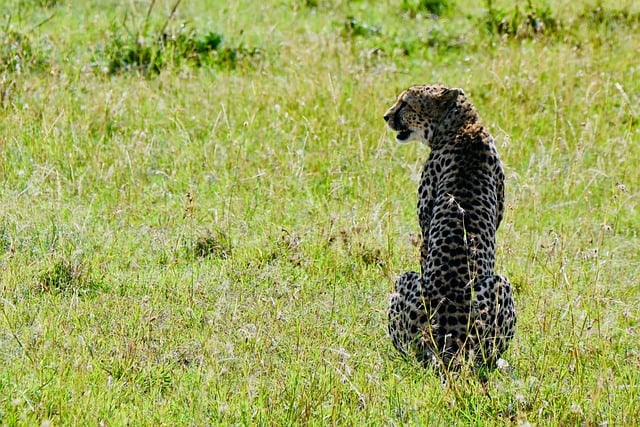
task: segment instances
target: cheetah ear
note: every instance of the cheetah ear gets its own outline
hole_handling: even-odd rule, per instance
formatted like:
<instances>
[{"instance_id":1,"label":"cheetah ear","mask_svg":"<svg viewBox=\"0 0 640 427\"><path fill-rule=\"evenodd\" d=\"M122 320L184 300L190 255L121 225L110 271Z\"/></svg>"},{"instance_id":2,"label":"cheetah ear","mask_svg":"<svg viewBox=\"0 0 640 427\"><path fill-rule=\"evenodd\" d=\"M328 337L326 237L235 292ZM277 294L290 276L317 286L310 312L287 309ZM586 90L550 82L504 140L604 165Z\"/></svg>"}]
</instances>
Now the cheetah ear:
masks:
<instances>
[{"instance_id":1,"label":"cheetah ear","mask_svg":"<svg viewBox=\"0 0 640 427\"><path fill-rule=\"evenodd\" d=\"M463 89L459 88L446 88L442 94L443 98L447 100L454 100L459 96L465 96Z\"/></svg>"},{"instance_id":2,"label":"cheetah ear","mask_svg":"<svg viewBox=\"0 0 640 427\"><path fill-rule=\"evenodd\" d=\"M441 93L441 98L443 105L449 106L453 106L456 102L456 101L460 96L464 97L465 95L463 90L459 88L447 88Z\"/></svg>"}]
</instances>

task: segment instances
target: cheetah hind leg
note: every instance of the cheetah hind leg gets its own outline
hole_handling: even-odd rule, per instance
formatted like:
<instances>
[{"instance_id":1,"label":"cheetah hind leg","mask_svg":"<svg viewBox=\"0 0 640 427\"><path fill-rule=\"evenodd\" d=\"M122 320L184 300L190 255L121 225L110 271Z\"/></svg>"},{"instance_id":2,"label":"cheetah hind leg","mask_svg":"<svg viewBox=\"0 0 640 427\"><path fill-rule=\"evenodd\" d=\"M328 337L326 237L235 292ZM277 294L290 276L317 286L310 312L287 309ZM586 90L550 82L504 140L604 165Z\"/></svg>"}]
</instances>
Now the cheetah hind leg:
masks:
<instances>
[{"instance_id":1,"label":"cheetah hind leg","mask_svg":"<svg viewBox=\"0 0 640 427\"><path fill-rule=\"evenodd\" d=\"M476 317L480 330L477 331L481 338L482 347L476 355L476 363L492 366L507 349L515 333L516 315L512 289L512 285L506 277L501 275L486 276L476 281L474 286L476 295ZM479 320L483 318L487 320Z\"/></svg>"},{"instance_id":2,"label":"cheetah hind leg","mask_svg":"<svg viewBox=\"0 0 640 427\"><path fill-rule=\"evenodd\" d=\"M421 318L423 318L424 309L421 297L421 281L420 274L413 271L404 273L396 280L394 292L390 296L388 314L388 332L395 348L402 354L406 356L412 354L415 350L417 342L420 338L422 329L419 323Z\"/></svg>"}]
</instances>

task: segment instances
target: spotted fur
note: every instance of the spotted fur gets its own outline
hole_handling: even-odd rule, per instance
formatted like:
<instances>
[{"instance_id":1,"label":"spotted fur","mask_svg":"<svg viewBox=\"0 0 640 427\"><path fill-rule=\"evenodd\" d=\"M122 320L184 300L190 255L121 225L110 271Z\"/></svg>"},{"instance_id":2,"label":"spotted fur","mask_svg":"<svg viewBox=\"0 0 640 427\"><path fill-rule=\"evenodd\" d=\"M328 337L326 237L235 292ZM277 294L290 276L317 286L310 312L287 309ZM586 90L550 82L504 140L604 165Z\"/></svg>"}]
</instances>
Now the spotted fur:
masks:
<instances>
[{"instance_id":1,"label":"spotted fur","mask_svg":"<svg viewBox=\"0 0 640 427\"><path fill-rule=\"evenodd\" d=\"M388 312L388 331L395 347L403 354L415 354L420 360L447 368L456 367L469 361L473 366L493 366L502 353L507 349L515 331L516 318L511 284L504 276L494 275L495 255L495 235L503 216L504 204L504 173L493 139L484 126L477 112L462 90L441 85L413 86L403 92L383 117L390 128L397 132L397 142L419 141L429 146L431 151L423 170L418 192L418 216L422 234L421 253L421 273L407 271L396 281Z\"/></svg>"}]
</instances>

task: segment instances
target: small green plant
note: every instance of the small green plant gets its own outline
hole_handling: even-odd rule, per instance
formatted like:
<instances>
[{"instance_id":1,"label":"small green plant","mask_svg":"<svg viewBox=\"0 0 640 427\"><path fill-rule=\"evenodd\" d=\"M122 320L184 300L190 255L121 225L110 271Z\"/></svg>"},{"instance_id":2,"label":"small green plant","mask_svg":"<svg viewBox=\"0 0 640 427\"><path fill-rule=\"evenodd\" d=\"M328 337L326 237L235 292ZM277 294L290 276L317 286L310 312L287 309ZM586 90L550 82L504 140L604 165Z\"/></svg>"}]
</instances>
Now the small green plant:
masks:
<instances>
[{"instance_id":1,"label":"small green plant","mask_svg":"<svg viewBox=\"0 0 640 427\"><path fill-rule=\"evenodd\" d=\"M133 32L125 28L113 28L110 42L103 48L97 50L95 64L105 63L104 70L110 75L128 71L140 72L145 75L157 74L168 66L193 65L197 67L206 66L213 66L228 69L234 69L239 60L245 57L257 57L260 53L258 49L247 49L242 46L234 47L222 47L223 38L221 34L211 31L201 35L194 29L185 24L180 25L178 29L171 31L167 30L169 22L172 18L181 0L178 0L174 5L169 15L160 29L155 31L148 31L150 14L156 2L151 2L144 21L138 31Z\"/></svg>"},{"instance_id":2,"label":"small green plant","mask_svg":"<svg viewBox=\"0 0 640 427\"><path fill-rule=\"evenodd\" d=\"M108 60L107 73L112 75L122 71L129 71L134 70L143 72L144 74L157 73L165 66L161 45L154 41L151 45L145 44L144 40L134 40L127 38L123 38L120 34L116 33L113 37L110 45L105 48L104 55Z\"/></svg>"},{"instance_id":3,"label":"small green plant","mask_svg":"<svg viewBox=\"0 0 640 427\"><path fill-rule=\"evenodd\" d=\"M195 31L184 28L172 34L164 34L159 39L151 38L141 38L134 40L128 37L123 37L121 33L115 33L111 43L101 54L109 60L105 70L110 75L128 71L137 71L146 75L159 73L168 66L192 65L197 67L210 66L231 69L235 68L239 60L248 57L258 57L261 52L257 49L247 49L241 46L235 48L229 47L220 47L223 37L219 34L211 31L201 37Z\"/></svg>"},{"instance_id":4,"label":"small green plant","mask_svg":"<svg viewBox=\"0 0 640 427\"><path fill-rule=\"evenodd\" d=\"M367 37L380 35L381 31L379 27L373 26L365 23L352 16L348 16L344 24L344 32L346 36L353 37Z\"/></svg>"},{"instance_id":5,"label":"small green plant","mask_svg":"<svg viewBox=\"0 0 640 427\"><path fill-rule=\"evenodd\" d=\"M394 51L408 57L424 57L434 53L443 53L455 51L462 49L469 43L464 37L439 26L435 26L424 34L417 36L411 35L407 37L394 39L389 42Z\"/></svg>"},{"instance_id":6,"label":"small green plant","mask_svg":"<svg viewBox=\"0 0 640 427\"><path fill-rule=\"evenodd\" d=\"M637 28L640 23L640 13L633 13L628 10L628 8L613 9L604 5L599 1L596 5L586 8L579 16L577 22L580 23L585 23L585 22L591 26L604 27L611 29L620 26L633 27Z\"/></svg>"},{"instance_id":7,"label":"small green plant","mask_svg":"<svg viewBox=\"0 0 640 427\"><path fill-rule=\"evenodd\" d=\"M42 291L49 293L61 292L84 293L97 289L99 285L91 276L89 266L81 260L70 259L69 257L57 257L46 267L41 272L38 278L38 282Z\"/></svg>"},{"instance_id":8,"label":"small green plant","mask_svg":"<svg viewBox=\"0 0 640 427\"><path fill-rule=\"evenodd\" d=\"M487 12L485 16L485 27L489 33L503 36L508 38L521 39L527 39L545 35L550 35L557 34L562 27L560 22L554 15L548 4L544 4L540 6L534 4L529 0L522 11L517 4L512 10L508 11L494 6L493 0L487 0L486 3Z\"/></svg>"},{"instance_id":9,"label":"small green plant","mask_svg":"<svg viewBox=\"0 0 640 427\"><path fill-rule=\"evenodd\" d=\"M12 29L5 28L0 31L0 73L9 72L20 74L33 70L42 69L46 66L48 59L47 55L45 51L35 46L31 36L27 33L23 33Z\"/></svg>"},{"instance_id":10,"label":"small green plant","mask_svg":"<svg viewBox=\"0 0 640 427\"><path fill-rule=\"evenodd\" d=\"M436 16L440 16L447 12L452 7L453 3L447 0L402 0L401 8L410 14L410 16L416 16L419 14L427 14Z\"/></svg>"},{"instance_id":11,"label":"small green plant","mask_svg":"<svg viewBox=\"0 0 640 427\"><path fill-rule=\"evenodd\" d=\"M372 248L366 247L362 244L360 244L359 247L352 249L353 254L351 255L356 255L360 260L364 264L368 266L372 265L379 267L383 267L386 265L386 261L385 256L380 249L376 248Z\"/></svg>"},{"instance_id":12,"label":"small green plant","mask_svg":"<svg viewBox=\"0 0 640 427\"><path fill-rule=\"evenodd\" d=\"M281 261L285 261L291 264L291 265L300 266L304 260L304 257L301 248L302 241L301 237L296 234L283 229L280 236L271 236L269 239L269 245L261 253L258 259L259 264L264 265L274 262Z\"/></svg>"},{"instance_id":13,"label":"small green plant","mask_svg":"<svg viewBox=\"0 0 640 427\"><path fill-rule=\"evenodd\" d=\"M52 8L58 5L59 4L59 0L35 0L35 3L39 6L45 8Z\"/></svg>"},{"instance_id":14,"label":"small green plant","mask_svg":"<svg viewBox=\"0 0 640 427\"><path fill-rule=\"evenodd\" d=\"M226 259L230 257L232 252L232 246L231 239L223 232L218 230L214 231L209 230L202 233L193 240L185 245L185 249L188 257L192 259L215 258Z\"/></svg>"}]
</instances>

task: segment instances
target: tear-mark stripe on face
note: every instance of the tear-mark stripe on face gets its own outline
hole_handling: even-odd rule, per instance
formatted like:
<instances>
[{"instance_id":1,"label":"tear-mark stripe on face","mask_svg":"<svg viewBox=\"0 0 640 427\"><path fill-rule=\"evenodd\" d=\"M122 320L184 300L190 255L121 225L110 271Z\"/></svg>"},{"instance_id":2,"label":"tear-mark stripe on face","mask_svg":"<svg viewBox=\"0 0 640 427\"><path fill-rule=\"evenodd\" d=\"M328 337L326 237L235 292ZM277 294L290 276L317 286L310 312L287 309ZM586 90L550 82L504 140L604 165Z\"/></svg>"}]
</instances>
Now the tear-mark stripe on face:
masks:
<instances>
[{"instance_id":1,"label":"tear-mark stripe on face","mask_svg":"<svg viewBox=\"0 0 640 427\"><path fill-rule=\"evenodd\" d=\"M399 131L396 136L396 140L400 143L405 143L410 141L410 138L413 132L410 130L406 130L402 131Z\"/></svg>"}]
</instances>

